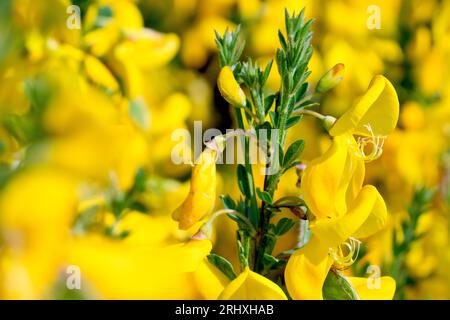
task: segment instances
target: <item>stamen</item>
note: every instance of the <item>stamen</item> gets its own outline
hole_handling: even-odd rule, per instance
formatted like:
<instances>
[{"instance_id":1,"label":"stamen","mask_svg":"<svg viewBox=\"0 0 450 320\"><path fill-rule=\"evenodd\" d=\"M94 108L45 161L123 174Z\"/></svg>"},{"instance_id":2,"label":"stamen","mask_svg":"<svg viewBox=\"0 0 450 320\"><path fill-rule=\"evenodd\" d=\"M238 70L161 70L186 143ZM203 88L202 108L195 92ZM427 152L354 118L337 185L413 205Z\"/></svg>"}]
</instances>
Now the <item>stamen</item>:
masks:
<instances>
[{"instance_id":1,"label":"stamen","mask_svg":"<svg viewBox=\"0 0 450 320\"><path fill-rule=\"evenodd\" d=\"M376 160L382 155L385 138L384 136L375 136L371 127L370 124L365 125L365 126L372 136L368 137L358 137L357 142L357 146L356 155L361 158L366 162L370 162ZM369 154L366 154L365 148L370 145L372 145L371 149Z\"/></svg>"},{"instance_id":2,"label":"stamen","mask_svg":"<svg viewBox=\"0 0 450 320\"><path fill-rule=\"evenodd\" d=\"M360 246L360 241L354 238L350 238L336 248L330 248L330 253L334 260L333 267L339 270L344 270L350 267L356 260L359 254Z\"/></svg>"}]
</instances>

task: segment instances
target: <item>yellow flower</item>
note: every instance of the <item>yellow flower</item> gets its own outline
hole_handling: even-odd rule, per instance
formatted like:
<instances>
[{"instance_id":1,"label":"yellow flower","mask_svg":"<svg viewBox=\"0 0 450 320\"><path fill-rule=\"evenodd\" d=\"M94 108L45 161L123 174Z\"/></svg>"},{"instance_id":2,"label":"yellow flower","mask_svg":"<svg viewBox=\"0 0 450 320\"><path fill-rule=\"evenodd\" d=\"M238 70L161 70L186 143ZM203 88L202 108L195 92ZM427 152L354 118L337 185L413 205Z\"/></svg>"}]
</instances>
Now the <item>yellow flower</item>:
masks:
<instances>
[{"instance_id":1,"label":"yellow flower","mask_svg":"<svg viewBox=\"0 0 450 320\"><path fill-rule=\"evenodd\" d=\"M412 130L417 130L422 129L425 125L426 120L424 111L422 107L417 103L413 101L405 103L402 107L402 111L400 115L400 120L401 124L405 129Z\"/></svg>"},{"instance_id":2,"label":"yellow flower","mask_svg":"<svg viewBox=\"0 0 450 320\"><path fill-rule=\"evenodd\" d=\"M218 298L224 300L287 300L287 297L281 288L273 282L261 275L252 271L247 267L240 275L228 284Z\"/></svg>"},{"instance_id":3,"label":"yellow flower","mask_svg":"<svg viewBox=\"0 0 450 320\"><path fill-rule=\"evenodd\" d=\"M228 66L224 66L220 72L218 79L218 87L222 95L228 103L234 106L244 106L246 102L246 98L245 94L237 82L233 74L232 69Z\"/></svg>"},{"instance_id":4,"label":"yellow flower","mask_svg":"<svg viewBox=\"0 0 450 320\"><path fill-rule=\"evenodd\" d=\"M374 186L364 186L355 200L349 207L348 212L341 213L339 216L319 218L312 222L310 227L313 237L307 244L292 255L288 262L285 272L286 285L291 296L295 299L322 299L322 287L329 270L333 264L335 269L344 269L353 263L359 249L359 243L352 237L363 238L368 237L381 229L386 219L386 208L384 202ZM348 252L343 252L349 248Z\"/></svg>"},{"instance_id":5,"label":"yellow flower","mask_svg":"<svg viewBox=\"0 0 450 320\"><path fill-rule=\"evenodd\" d=\"M217 152L215 149L207 147L200 155L196 162L192 172L191 182L189 194L182 204L174 211L172 215L173 219L179 222L179 228L183 230L187 230L208 216L212 211L215 205L216 185L216 156Z\"/></svg>"},{"instance_id":6,"label":"yellow flower","mask_svg":"<svg viewBox=\"0 0 450 320\"><path fill-rule=\"evenodd\" d=\"M63 172L48 168L39 167L19 174L10 181L2 192L0 200L0 234L3 244L0 254L0 296L4 299L42 299L56 280L67 251L67 245L70 233L70 227L75 215L76 205L76 183Z\"/></svg>"},{"instance_id":7,"label":"yellow flower","mask_svg":"<svg viewBox=\"0 0 450 320\"><path fill-rule=\"evenodd\" d=\"M148 147L142 135L134 128L130 125L122 124L120 125L112 125L101 127L94 129L86 129L67 136L55 138L50 143L50 147L44 151L48 153L48 159L51 164L59 166L74 173L87 180L96 179L97 182L105 184L110 183L112 177L116 187L122 190L126 190L132 186L137 169L143 166L146 162L148 151ZM104 143L108 141L111 143Z\"/></svg>"},{"instance_id":8,"label":"yellow flower","mask_svg":"<svg viewBox=\"0 0 450 320\"><path fill-rule=\"evenodd\" d=\"M140 245L102 237L90 235L75 239L71 248L68 263L79 266L81 270L82 281L87 284L83 289L85 294L99 298L114 299L199 299L203 297L195 282L197 270L211 250L213 244L208 240L192 240L188 242L169 246L156 247L149 245ZM147 229L147 235L151 238L151 229ZM218 290L214 287L210 287L214 293Z\"/></svg>"},{"instance_id":9,"label":"yellow flower","mask_svg":"<svg viewBox=\"0 0 450 320\"><path fill-rule=\"evenodd\" d=\"M125 31L126 39L117 46L114 51L115 56L118 60L123 61L127 60L138 66L140 68L147 70L167 64L175 55L178 51L180 42L178 36L172 33L168 34L160 33L150 29L144 28L146 29L128 30Z\"/></svg>"},{"instance_id":10,"label":"yellow flower","mask_svg":"<svg viewBox=\"0 0 450 320\"><path fill-rule=\"evenodd\" d=\"M292 297L298 299L322 299L322 286L330 268L345 269L353 263L359 251L359 241L355 238L366 238L381 230L387 220L387 209L383 199L375 187L369 185L363 186L365 171L364 160L374 160L381 155L382 145L379 141L380 135L385 136L394 130L398 119L398 100L394 89L388 80L381 76L376 76L363 97L338 120L334 124L329 131L333 139L332 145L324 154L308 164L301 181L301 190L305 201L315 219L310 223L310 229L313 235L311 241L292 255L286 268L285 277L288 290ZM371 152L366 156L365 148L369 142L373 144ZM353 134L363 136L357 142Z\"/></svg>"}]
</instances>

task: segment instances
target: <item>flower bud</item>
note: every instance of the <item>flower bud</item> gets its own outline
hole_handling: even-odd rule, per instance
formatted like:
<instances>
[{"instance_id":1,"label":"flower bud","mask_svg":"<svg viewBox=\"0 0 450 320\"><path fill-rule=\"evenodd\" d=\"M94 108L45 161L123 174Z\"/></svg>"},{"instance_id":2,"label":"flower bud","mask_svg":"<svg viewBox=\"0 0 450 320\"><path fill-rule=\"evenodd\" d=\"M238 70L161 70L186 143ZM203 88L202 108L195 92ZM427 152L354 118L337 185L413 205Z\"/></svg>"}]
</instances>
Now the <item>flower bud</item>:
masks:
<instances>
[{"instance_id":1,"label":"flower bud","mask_svg":"<svg viewBox=\"0 0 450 320\"><path fill-rule=\"evenodd\" d=\"M220 72L218 79L218 87L222 95L227 102L234 106L244 106L246 102L246 98L245 94L237 82L230 67L225 65Z\"/></svg>"},{"instance_id":2,"label":"flower bud","mask_svg":"<svg viewBox=\"0 0 450 320\"><path fill-rule=\"evenodd\" d=\"M172 217L174 220L179 222L179 228L183 230L188 230L202 220L207 218L214 208L216 191L216 150L210 148L206 148L197 160L192 172L190 191L184 202L173 212Z\"/></svg>"},{"instance_id":3,"label":"flower bud","mask_svg":"<svg viewBox=\"0 0 450 320\"><path fill-rule=\"evenodd\" d=\"M345 68L344 64L340 63L335 65L335 66L325 73L319 81L316 88L316 92L321 93L327 92L337 86L343 79L343 75Z\"/></svg>"}]
</instances>

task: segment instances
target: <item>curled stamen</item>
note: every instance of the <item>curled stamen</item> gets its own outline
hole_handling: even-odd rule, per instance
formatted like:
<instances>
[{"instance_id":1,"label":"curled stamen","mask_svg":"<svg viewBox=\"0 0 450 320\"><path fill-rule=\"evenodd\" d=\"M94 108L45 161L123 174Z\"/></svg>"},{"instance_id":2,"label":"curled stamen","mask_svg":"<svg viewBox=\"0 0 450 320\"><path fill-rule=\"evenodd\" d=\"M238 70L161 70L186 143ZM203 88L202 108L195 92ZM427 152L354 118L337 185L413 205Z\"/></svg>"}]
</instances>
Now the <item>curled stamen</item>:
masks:
<instances>
[{"instance_id":1,"label":"curled stamen","mask_svg":"<svg viewBox=\"0 0 450 320\"><path fill-rule=\"evenodd\" d=\"M359 137L357 140L357 146L356 155L364 160L364 161L369 162L373 161L377 159L381 156L383 152L383 148L385 137L381 136L375 136L371 127L369 124L365 126L372 136L368 137ZM366 146L372 145L370 153L366 154Z\"/></svg>"},{"instance_id":2,"label":"curled stamen","mask_svg":"<svg viewBox=\"0 0 450 320\"><path fill-rule=\"evenodd\" d=\"M336 248L330 248L330 254L334 260L333 267L339 270L344 270L350 267L356 260L359 254L360 246L360 241L354 238L350 238Z\"/></svg>"}]
</instances>

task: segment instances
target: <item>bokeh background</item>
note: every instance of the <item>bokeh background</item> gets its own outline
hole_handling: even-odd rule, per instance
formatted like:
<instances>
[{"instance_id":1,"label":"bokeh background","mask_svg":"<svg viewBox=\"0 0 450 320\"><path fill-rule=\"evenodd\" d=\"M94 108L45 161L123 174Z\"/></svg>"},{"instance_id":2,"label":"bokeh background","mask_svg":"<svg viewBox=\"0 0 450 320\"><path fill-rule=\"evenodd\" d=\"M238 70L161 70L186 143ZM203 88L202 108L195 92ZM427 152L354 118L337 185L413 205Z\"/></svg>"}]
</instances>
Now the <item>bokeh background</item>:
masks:
<instances>
[{"instance_id":1,"label":"bokeh background","mask_svg":"<svg viewBox=\"0 0 450 320\"><path fill-rule=\"evenodd\" d=\"M321 99L318 111L335 116L342 114L366 89L373 75L383 74L393 83L399 95L401 111L398 129L385 141L383 157L369 164L366 180L377 186L386 201L390 216L387 227L364 244L353 273L365 274L367 264L376 265L397 280L397 299L450 299L450 0L139 0L78 0L2 0L0 4L0 299L145 298L168 299L209 297L207 284L196 272L180 273L164 251L165 246L185 241L190 235L178 230L170 215L188 193L190 165L174 165L171 160L172 132L180 128L193 129L193 121L202 121L203 128L232 129L234 118L215 86L219 68L213 33L241 24L246 42L245 56L253 57L263 66L273 59L278 43L277 30L284 28L284 9L298 12L305 6L308 18L314 18L314 52L310 66L313 83L338 62L345 65L345 81ZM317 120L304 118L290 133L292 139L305 138L304 161L310 160L323 152L330 142ZM236 263L233 223L219 218L213 250ZM234 167L219 166L218 194L238 195ZM293 171L288 173L277 191L279 195L298 194L297 173ZM82 289L73 291L66 287L67 266L78 266L82 277ZM295 229L278 243L277 252L290 248L295 241ZM275 66L270 76L268 90L277 90L280 80ZM367 26L374 13L374 6L379 9L380 29ZM72 5L80 7L80 28L69 28L67 23L77 24Z\"/></svg>"}]
</instances>

